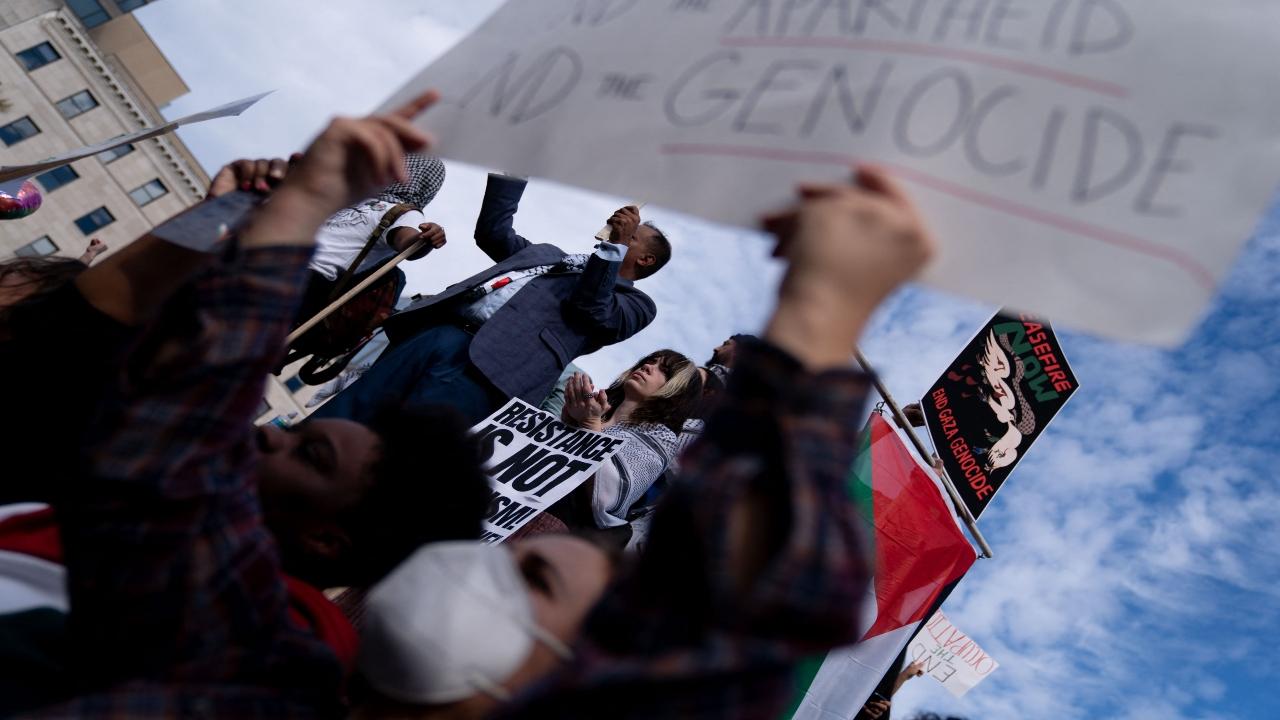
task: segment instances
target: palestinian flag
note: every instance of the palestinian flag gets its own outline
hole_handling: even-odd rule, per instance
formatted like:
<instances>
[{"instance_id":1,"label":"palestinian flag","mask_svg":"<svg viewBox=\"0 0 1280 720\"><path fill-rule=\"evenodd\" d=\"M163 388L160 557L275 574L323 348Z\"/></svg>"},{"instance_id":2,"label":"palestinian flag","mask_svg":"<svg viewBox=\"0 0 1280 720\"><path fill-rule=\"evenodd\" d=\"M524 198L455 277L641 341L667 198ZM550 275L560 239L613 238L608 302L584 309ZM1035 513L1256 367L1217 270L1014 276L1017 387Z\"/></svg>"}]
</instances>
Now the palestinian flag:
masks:
<instances>
[{"instance_id":1,"label":"palestinian flag","mask_svg":"<svg viewBox=\"0 0 1280 720\"><path fill-rule=\"evenodd\" d=\"M863 446L850 473L849 492L873 530L866 535L873 538L876 568L867 598L859 612L867 631L857 645L832 651L797 672L797 695L792 716L798 720L847 720L858 712L929 613L942 590L965 574L976 558L941 484L920 464L883 417L873 414L862 436Z\"/></svg>"}]
</instances>

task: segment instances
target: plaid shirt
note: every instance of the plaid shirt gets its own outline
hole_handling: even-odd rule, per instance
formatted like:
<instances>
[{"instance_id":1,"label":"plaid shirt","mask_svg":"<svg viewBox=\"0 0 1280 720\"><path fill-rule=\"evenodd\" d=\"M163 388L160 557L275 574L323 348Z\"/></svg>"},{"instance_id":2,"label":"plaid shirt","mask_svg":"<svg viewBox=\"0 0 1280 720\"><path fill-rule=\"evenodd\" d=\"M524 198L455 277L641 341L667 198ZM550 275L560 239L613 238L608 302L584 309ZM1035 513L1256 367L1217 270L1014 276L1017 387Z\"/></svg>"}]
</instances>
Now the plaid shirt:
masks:
<instances>
[{"instance_id":1,"label":"plaid shirt","mask_svg":"<svg viewBox=\"0 0 1280 720\"><path fill-rule=\"evenodd\" d=\"M615 583L587 621L573 660L554 677L534 688L510 714L519 717L594 718L778 718L793 693L792 670L799 661L857 640L857 615L870 575L870 560L859 516L846 488L869 387L867 376L851 370L809 375L787 354L763 344L741 353L724 402L682 460L682 478L660 506L652 524L650 542L638 564ZM726 515L750 492L774 510L772 521L750 529L750 541L764 549L765 564L746 590L735 588L730 572L731 546Z\"/></svg>"},{"instance_id":2,"label":"plaid shirt","mask_svg":"<svg viewBox=\"0 0 1280 720\"><path fill-rule=\"evenodd\" d=\"M264 525L252 472L255 462L252 421L261 400L264 379L277 361L299 297L310 252L308 248L263 248L241 251L205 276L197 288L200 325L190 338L163 346L140 380L125 390L87 452L87 466L59 504L71 607L69 622L82 697L42 713L59 717L310 717L340 713L341 668L335 656L320 640L288 618L288 597L276 546Z\"/></svg>"}]
</instances>

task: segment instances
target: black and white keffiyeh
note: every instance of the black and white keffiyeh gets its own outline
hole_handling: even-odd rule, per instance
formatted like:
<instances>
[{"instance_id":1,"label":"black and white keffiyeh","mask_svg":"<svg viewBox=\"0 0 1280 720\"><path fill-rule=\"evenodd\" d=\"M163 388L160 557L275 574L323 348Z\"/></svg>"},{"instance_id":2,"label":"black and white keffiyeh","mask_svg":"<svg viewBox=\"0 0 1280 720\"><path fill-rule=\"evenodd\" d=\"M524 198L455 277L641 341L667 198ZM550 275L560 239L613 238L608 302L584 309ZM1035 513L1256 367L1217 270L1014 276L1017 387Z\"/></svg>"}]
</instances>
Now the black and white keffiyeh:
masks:
<instances>
[{"instance_id":1,"label":"black and white keffiyeh","mask_svg":"<svg viewBox=\"0 0 1280 720\"><path fill-rule=\"evenodd\" d=\"M397 204L404 203L421 209L431 202L442 186L446 175L445 165L438 157L416 153L408 153L405 158L406 168L409 180L404 183L398 183L388 186L378 195L377 199Z\"/></svg>"}]
</instances>

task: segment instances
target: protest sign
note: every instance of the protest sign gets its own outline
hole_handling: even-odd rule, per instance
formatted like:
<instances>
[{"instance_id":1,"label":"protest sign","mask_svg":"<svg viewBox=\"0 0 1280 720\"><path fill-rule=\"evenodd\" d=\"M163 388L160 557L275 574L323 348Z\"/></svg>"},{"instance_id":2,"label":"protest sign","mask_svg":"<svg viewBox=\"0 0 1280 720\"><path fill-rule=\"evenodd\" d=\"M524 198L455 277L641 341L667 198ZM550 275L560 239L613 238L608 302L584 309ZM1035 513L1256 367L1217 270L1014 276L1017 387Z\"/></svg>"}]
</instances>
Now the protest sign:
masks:
<instances>
[{"instance_id":1,"label":"protest sign","mask_svg":"<svg viewBox=\"0 0 1280 720\"><path fill-rule=\"evenodd\" d=\"M500 543L538 514L551 506L589 478L623 446L625 440L600 433L567 426L554 416L513 398L502 408L472 428L472 433L480 442L492 491L490 504L484 522L482 540L489 543Z\"/></svg>"},{"instance_id":2,"label":"protest sign","mask_svg":"<svg viewBox=\"0 0 1280 720\"><path fill-rule=\"evenodd\" d=\"M1175 3L1161 0L542 0L506 3L475 32L404 86L383 107L389 109L430 86L442 90L443 102L418 121L437 132L443 155L523 175L535 175L743 225L792 200L796 182L844 179L854 162L876 162L908 184L942 245L925 279L937 287L1049 316L1062 323L1115 337L1171 345L1186 337L1269 201L1280 177L1280 95L1261 91L1274 83L1274 28L1280 27L1280 4L1264 0Z\"/></svg>"},{"instance_id":3,"label":"protest sign","mask_svg":"<svg viewBox=\"0 0 1280 720\"><path fill-rule=\"evenodd\" d=\"M931 387L921 405L935 449L971 514L977 518L1020 460L1079 386L1048 321L1026 314L1000 312L985 325Z\"/></svg>"},{"instance_id":4,"label":"protest sign","mask_svg":"<svg viewBox=\"0 0 1280 720\"><path fill-rule=\"evenodd\" d=\"M0 166L0 184L0 188L9 187L8 183L26 178L126 144L138 142L169 133L181 126L198 123L213 119L239 115L271 92L267 92L177 119L156 127L146 128L44 159L38 162L22 165Z\"/></svg>"},{"instance_id":5,"label":"protest sign","mask_svg":"<svg viewBox=\"0 0 1280 720\"><path fill-rule=\"evenodd\" d=\"M986 678L999 667L999 663L992 658L968 636L953 625L943 612L939 609L909 644L908 659L912 662L922 662L925 674L935 679L956 697L960 697Z\"/></svg>"}]
</instances>

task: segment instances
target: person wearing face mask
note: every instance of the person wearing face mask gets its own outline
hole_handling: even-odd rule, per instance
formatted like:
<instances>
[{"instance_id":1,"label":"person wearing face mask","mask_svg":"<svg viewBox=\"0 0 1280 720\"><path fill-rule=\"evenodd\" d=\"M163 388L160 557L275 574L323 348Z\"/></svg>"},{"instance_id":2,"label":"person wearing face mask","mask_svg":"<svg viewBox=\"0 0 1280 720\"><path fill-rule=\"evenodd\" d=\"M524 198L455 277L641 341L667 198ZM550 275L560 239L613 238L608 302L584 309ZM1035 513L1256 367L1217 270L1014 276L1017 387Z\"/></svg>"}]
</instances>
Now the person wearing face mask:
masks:
<instances>
[{"instance_id":1,"label":"person wearing face mask","mask_svg":"<svg viewBox=\"0 0 1280 720\"><path fill-rule=\"evenodd\" d=\"M867 587L870 561L861 511L846 486L871 381L851 367L851 351L873 310L888 294L923 268L933 244L905 193L882 171L862 167L853 184L802 185L798 205L764 219L789 263L763 342L741 347L725 398L683 460L684 482L676 484L656 512L648 546L632 565L615 569L601 550L573 537L546 535L496 546L476 542L423 547L370 593L359 666L378 697L361 708L362 717L396 717L641 718L778 718L794 690L792 671L800 661L855 641L860 630L856 613Z\"/></svg>"},{"instance_id":2,"label":"person wearing face mask","mask_svg":"<svg viewBox=\"0 0 1280 720\"><path fill-rule=\"evenodd\" d=\"M701 397L702 385L696 366L686 357L671 350L659 350L643 358L621 374L608 389L596 389L587 375L579 373L569 378L565 388L565 403L561 416L567 425L601 432L627 441L595 475L551 510L572 529L589 529L594 537L618 549L625 547L631 538L632 511L673 463L679 433Z\"/></svg>"}]
</instances>

